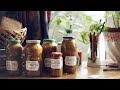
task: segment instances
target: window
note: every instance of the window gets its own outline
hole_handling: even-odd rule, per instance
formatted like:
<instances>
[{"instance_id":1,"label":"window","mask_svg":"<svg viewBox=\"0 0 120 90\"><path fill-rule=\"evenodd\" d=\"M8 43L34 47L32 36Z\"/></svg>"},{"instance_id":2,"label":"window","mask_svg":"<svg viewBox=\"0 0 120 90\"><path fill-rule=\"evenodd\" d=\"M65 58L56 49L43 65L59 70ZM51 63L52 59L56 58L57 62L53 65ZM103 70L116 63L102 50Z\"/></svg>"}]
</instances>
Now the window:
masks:
<instances>
[{"instance_id":1,"label":"window","mask_svg":"<svg viewBox=\"0 0 120 90\"><path fill-rule=\"evenodd\" d=\"M75 20L74 21L78 23L82 24L82 28L78 28L78 30L88 30L89 28L90 23L93 23L89 21L87 21L85 20L84 15L86 15L92 17L92 20L96 21L100 21L101 18L102 22L106 21L105 20L104 16L105 12L106 11L52 11L52 17L59 16L64 16L72 14ZM79 36L79 33L78 32L75 32L71 34L74 35L76 37L77 47L78 45L78 50L83 52L82 55L82 60L87 60L87 55L88 55L87 53L89 45L90 44L85 44L81 42L78 40ZM59 30L57 29L54 31L54 27L53 29L54 26L50 24L49 33L49 37L52 38L56 39L58 41L56 42L61 42L62 40L63 35L57 31ZM104 52L105 54L104 46L103 42L104 42L103 36L101 33L100 40L100 56L101 60L104 60L105 55ZM65 29L63 28L58 28L61 29ZM54 34L52 33L54 32Z\"/></svg>"}]
</instances>

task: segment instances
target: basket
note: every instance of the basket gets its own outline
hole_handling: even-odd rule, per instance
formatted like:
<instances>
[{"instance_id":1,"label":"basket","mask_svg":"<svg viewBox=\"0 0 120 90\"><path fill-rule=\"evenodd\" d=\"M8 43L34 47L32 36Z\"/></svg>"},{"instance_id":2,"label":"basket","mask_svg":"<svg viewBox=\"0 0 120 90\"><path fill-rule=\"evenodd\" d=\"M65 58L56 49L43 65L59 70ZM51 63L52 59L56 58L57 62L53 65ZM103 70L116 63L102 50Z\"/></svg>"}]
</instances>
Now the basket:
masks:
<instances>
[{"instance_id":1,"label":"basket","mask_svg":"<svg viewBox=\"0 0 120 90\"><path fill-rule=\"evenodd\" d=\"M7 42L5 41L10 40L21 40L21 45L24 41L27 33L27 28L23 28L23 29L16 31L8 30L0 29L0 47L1 47L5 48L7 44Z\"/></svg>"}]
</instances>

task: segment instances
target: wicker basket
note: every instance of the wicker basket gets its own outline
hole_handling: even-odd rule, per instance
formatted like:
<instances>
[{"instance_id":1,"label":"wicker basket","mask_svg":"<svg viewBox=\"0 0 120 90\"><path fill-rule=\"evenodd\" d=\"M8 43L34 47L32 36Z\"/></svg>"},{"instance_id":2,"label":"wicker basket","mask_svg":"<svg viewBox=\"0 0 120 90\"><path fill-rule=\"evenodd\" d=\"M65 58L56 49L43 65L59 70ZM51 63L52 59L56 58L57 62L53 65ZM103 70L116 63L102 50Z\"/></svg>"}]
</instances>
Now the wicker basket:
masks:
<instances>
[{"instance_id":1,"label":"wicker basket","mask_svg":"<svg viewBox=\"0 0 120 90\"><path fill-rule=\"evenodd\" d=\"M0 47L1 47L5 48L7 44L7 42L5 41L10 40L21 40L21 45L25 39L27 32L27 28L23 28L23 29L16 31L9 30L5 30L1 29L0 32Z\"/></svg>"}]
</instances>

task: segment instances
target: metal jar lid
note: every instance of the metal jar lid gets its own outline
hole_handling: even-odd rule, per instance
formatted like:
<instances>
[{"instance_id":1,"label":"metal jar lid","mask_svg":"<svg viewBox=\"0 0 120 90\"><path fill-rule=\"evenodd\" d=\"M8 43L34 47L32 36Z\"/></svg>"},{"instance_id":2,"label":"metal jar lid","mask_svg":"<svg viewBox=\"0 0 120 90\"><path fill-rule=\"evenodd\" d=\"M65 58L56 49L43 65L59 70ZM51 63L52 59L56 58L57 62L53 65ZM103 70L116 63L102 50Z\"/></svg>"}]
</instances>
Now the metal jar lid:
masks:
<instances>
[{"instance_id":1,"label":"metal jar lid","mask_svg":"<svg viewBox=\"0 0 120 90\"><path fill-rule=\"evenodd\" d=\"M40 40L26 40L26 43L40 43L42 41Z\"/></svg>"}]
</instances>

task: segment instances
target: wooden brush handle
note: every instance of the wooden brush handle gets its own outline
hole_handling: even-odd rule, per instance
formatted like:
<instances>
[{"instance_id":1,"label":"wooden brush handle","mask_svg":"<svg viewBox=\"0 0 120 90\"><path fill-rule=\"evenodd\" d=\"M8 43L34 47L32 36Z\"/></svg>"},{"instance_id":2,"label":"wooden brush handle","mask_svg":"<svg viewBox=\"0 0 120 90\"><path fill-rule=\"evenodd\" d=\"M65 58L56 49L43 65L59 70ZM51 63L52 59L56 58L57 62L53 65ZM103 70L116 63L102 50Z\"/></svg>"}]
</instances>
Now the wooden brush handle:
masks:
<instances>
[{"instance_id":1,"label":"wooden brush handle","mask_svg":"<svg viewBox=\"0 0 120 90\"><path fill-rule=\"evenodd\" d=\"M94 64L95 60L95 33L93 33L92 36L92 61Z\"/></svg>"}]
</instances>

